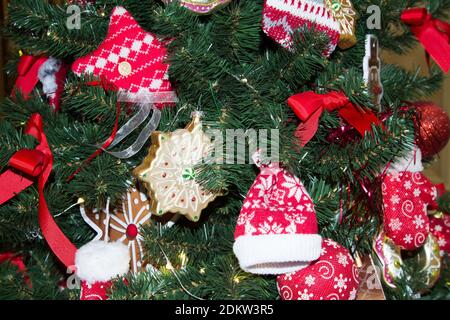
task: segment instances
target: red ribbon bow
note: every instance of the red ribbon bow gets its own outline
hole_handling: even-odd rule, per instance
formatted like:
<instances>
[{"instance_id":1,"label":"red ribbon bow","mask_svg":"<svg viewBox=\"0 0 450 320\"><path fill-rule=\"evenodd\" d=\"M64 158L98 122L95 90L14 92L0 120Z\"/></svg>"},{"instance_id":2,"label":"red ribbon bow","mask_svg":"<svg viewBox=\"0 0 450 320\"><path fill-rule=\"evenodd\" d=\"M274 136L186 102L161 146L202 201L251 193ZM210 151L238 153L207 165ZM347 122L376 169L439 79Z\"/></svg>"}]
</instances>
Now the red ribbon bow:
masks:
<instances>
[{"instance_id":1,"label":"red ribbon bow","mask_svg":"<svg viewBox=\"0 0 450 320\"><path fill-rule=\"evenodd\" d=\"M416 36L423 46L427 53L431 56L444 72L448 72L450 68L450 24L444 21L438 19L434 19L430 13L424 8L413 8L404 10L401 16L401 20L411 28L411 32Z\"/></svg>"},{"instance_id":2,"label":"red ribbon bow","mask_svg":"<svg viewBox=\"0 0 450 320\"><path fill-rule=\"evenodd\" d=\"M340 116L356 129L363 137L366 131L371 131L372 123L377 125L381 123L377 117L369 110L363 111L355 107L344 93L340 92L332 92L325 94L319 94L309 91L289 97L288 102L289 105L302 122L298 127L295 134L300 140L300 145L305 146L314 136L318 129L319 120L324 110L331 111L338 110Z\"/></svg>"},{"instance_id":3,"label":"red ribbon bow","mask_svg":"<svg viewBox=\"0 0 450 320\"><path fill-rule=\"evenodd\" d=\"M39 144L34 150L22 149L12 156L9 162L10 169L0 175L0 204L4 203L33 184L36 177L38 178L39 205L38 212L38 218L40 227L43 235L51 249L66 267L74 266L76 248L72 242L67 238L57 225L49 211L44 195L44 188L52 170L53 160L53 156L47 141L43 128L43 122L42 117L38 114L33 114L29 120L26 128L25 133L32 136L38 140Z\"/></svg>"}]
</instances>

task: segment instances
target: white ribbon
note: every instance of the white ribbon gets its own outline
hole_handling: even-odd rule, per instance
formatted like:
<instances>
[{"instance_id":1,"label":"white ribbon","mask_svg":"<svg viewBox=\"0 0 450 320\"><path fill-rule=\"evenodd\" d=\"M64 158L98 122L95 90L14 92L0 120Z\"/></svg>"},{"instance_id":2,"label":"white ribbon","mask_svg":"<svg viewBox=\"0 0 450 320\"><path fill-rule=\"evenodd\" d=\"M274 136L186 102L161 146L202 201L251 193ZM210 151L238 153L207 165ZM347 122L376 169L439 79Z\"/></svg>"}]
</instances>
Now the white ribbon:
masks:
<instances>
[{"instance_id":1,"label":"white ribbon","mask_svg":"<svg viewBox=\"0 0 450 320\"><path fill-rule=\"evenodd\" d=\"M118 131L114 140L105 152L120 159L127 159L133 156L140 151L150 137L152 132L156 130L160 122L161 116L161 111L154 105L161 103L175 103L179 101L176 95L173 91L168 91L166 92L153 92L134 94L123 92L119 92L118 101L135 103L139 109L137 113L123 126ZM117 145L149 118L151 111L153 111L151 118L145 126L134 143L124 150L114 152L110 150Z\"/></svg>"}]
</instances>

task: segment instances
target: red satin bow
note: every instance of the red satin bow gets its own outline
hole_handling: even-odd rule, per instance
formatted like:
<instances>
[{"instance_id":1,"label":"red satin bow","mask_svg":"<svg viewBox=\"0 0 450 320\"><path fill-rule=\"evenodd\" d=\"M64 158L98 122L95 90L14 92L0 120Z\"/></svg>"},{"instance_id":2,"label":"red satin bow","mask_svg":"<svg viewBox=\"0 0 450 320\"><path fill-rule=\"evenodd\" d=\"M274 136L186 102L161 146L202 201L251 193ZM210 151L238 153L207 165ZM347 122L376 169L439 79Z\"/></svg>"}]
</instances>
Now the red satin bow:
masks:
<instances>
[{"instance_id":1,"label":"red satin bow","mask_svg":"<svg viewBox=\"0 0 450 320\"><path fill-rule=\"evenodd\" d=\"M401 18L403 22L411 27L411 32L416 36L423 46L427 53L431 56L444 72L448 72L450 68L450 24L444 21L438 19L434 19L425 8L411 8L403 11Z\"/></svg>"},{"instance_id":2,"label":"red satin bow","mask_svg":"<svg viewBox=\"0 0 450 320\"><path fill-rule=\"evenodd\" d=\"M314 136L317 131L320 117L324 110L331 111L338 110L340 116L356 129L363 137L366 131L371 131L372 123L377 125L381 123L377 117L369 110L363 111L355 107L342 92L332 92L325 94L319 94L309 91L289 97L288 102L289 105L302 122L297 129L295 135L299 138L301 146L305 146Z\"/></svg>"},{"instance_id":3,"label":"red satin bow","mask_svg":"<svg viewBox=\"0 0 450 320\"><path fill-rule=\"evenodd\" d=\"M74 266L76 248L72 242L67 238L57 225L49 211L44 195L44 188L47 181L52 170L53 160L53 156L47 141L43 128L43 122L42 117L38 114L33 114L28 122L25 132L38 140L39 144L34 150L22 149L12 156L9 162L10 169L0 175L0 204L4 203L34 183L34 177L38 178L39 205L38 212L38 220L43 235L51 249L66 267Z\"/></svg>"}]
</instances>

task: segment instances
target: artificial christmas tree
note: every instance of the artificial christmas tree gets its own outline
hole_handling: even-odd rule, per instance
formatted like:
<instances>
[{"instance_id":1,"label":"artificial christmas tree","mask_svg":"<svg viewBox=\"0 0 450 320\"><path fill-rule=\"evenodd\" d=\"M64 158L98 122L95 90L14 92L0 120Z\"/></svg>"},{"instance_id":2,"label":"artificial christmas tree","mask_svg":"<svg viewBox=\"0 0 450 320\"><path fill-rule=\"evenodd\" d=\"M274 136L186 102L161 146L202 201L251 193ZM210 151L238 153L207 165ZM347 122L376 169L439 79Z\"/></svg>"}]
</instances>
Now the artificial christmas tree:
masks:
<instances>
[{"instance_id":1,"label":"artificial christmas tree","mask_svg":"<svg viewBox=\"0 0 450 320\"><path fill-rule=\"evenodd\" d=\"M218 1L100 0L83 2L79 29L66 26L68 4L55 5L43 0L10 0L4 32L32 62L49 56L69 67L64 86L40 85L37 64L32 74L25 73L18 54L7 67L8 74L31 90L16 90L0 104L0 258L0 282L0 299L78 299L86 296L86 289L100 289L92 298L131 299L279 299L276 275L259 275L271 267L288 266L281 273L292 272L301 278L302 272L338 258L325 256L322 239L334 241L349 265L360 268L360 257L375 257L377 238L385 225L382 183L392 163L408 154L414 148L421 125L413 101L430 96L441 87L443 71L432 64L425 75L406 71L397 66L378 63L378 48L404 54L419 40L444 71L447 65L445 28L450 8L450 1L376 1L382 14L381 29L369 29L373 0L351 0L357 18L343 36L339 18L338 2L315 0L242 0ZM73 266L100 266L88 255L74 259L97 235L78 208L106 208L106 203L119 204L131 187L149 195L151 220L137 227L122 210L115 219L131 229L108 224L128 238L138 237L142 250L129 268L129 249L125 248L117 261L103 260L112 264L110 272L94 278L78 273L81 285L72 285ZM394 278L395 286L384 285L387 299L449 298L448 257L436 255L432 268L427 261L405 258L402 262L402 277ZM262 178L250 158L257 148L283 170L268 174L274 179L261 194L251 185ZM342 275L333 286L323 278L315 293L335 288L344 299L355 298L358 277ZM139 111L152 105L159 115L152 123L167 161L154 166L158 144L150 136ZM173 206L172 192L163 192L165 186L176 188L191 205L200 189L212 197L201 206L181 211L186 201ZM202 113L202 135L188 138L192 114ZM419 27L406 6L429 9L421 17L429 19ZM125 159L114 152L135 140L143 143ZM194 147L207 140L213 147L208 157ZM442 49L439 53L430 41L425 41L419 31L424 29ZM378 45L366 61L370 68L363 67L365 50L374 43ZM269 215L281 228L263 226ZM436 246L424 244L418 250L431 254ZM102 238L98 247L111 245L110 239ZM144 177L146 170L166 177ZM439 149L445 145L446 135L440 135ZM94 215L95 225L107 225ZM139 269L138 260L152 266ZM35 125L24 128L30 118ZM267 246L267 235L275 242ZM370 79L372 74L380 75L378 80Z\"/></svg>"}]
</instances>

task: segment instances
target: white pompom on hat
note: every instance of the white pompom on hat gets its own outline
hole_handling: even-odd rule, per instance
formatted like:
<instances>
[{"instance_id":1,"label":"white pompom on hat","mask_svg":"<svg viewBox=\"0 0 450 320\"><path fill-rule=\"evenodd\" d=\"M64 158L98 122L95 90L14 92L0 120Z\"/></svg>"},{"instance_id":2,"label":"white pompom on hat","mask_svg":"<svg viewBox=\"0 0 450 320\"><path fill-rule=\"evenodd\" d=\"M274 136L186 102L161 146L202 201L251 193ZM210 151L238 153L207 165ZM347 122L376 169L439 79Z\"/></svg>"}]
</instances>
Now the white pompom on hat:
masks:
<instances>
[{"instance_id":1,"label":"white pompom on hat","mask_svg":"<svg viewBox=\"0 0 450 320\"><path fill-rule=\"evenodd\" d=\"M83 281L85 281L90 284L97 282L106 282L116 277L125 275L129 271L130 259L129 250L127 246L120 242L112 242L108 243L103 241L93 241L78 249L75 257L76 271L77 276Z\"/></svg>"}]
</instances>

